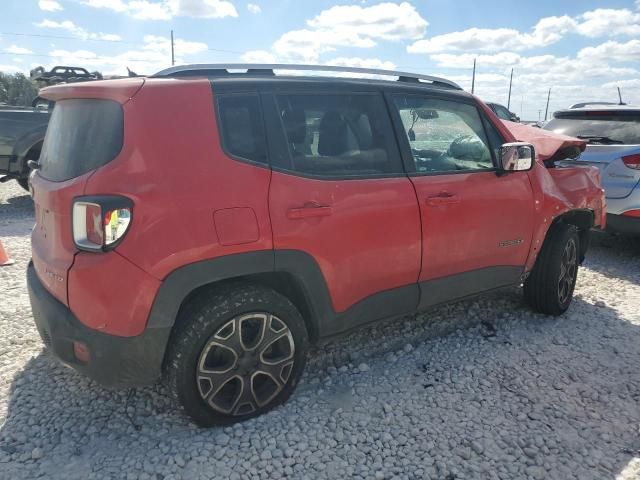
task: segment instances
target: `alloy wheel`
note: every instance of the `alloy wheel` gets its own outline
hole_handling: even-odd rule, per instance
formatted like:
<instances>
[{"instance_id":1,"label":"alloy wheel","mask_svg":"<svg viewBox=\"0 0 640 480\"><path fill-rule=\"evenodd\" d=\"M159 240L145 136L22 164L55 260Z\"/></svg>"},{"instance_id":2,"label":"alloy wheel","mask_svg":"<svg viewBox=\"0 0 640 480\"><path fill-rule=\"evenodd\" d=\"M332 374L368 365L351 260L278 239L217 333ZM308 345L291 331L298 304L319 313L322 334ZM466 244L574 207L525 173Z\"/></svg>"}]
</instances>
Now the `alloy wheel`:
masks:
<instances>
[{"instance_id":1,"label":"alloy wheel","mask_svg":"<svg viewBox=\"0 0 640 480\"><path fill-rule=\"evenodd\" d=\"M559 282L558 283L558 299L561 304L565 304L571 296L573 286L575 283L578 266L577 263L577 246L574 239L570 239L565 246L561 259Z\"/></svg>"},{"instance_id":2,"label":"alloy wheel","mask_svg":"<svg viewBox=\"0 0 640 480\"><path fill-rule=\"evenodd\" d=\"M284 322L275 316L265 312L257 312L237 316L223 325L206 343L198 360L196 378L199 392L203 400L213 409L224 414L236 416L248 415L265 406L281 392L289 379L294 362L295 344L291 331Z\"/></svg>"}]
</instances>

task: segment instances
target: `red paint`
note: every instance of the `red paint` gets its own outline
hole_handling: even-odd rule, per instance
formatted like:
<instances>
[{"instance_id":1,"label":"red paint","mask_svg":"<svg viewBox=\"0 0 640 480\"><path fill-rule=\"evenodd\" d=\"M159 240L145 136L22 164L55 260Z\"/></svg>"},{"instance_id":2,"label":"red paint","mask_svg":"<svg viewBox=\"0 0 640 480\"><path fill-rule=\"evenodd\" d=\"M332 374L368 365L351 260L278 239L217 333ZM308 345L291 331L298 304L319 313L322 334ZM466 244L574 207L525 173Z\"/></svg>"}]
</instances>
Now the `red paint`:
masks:
<instances>
[{"instance_id":1,"label":"red paint","mask_svg":"<svg viewBox=\"0 0 640 480\"><path fill-rule=\"evenodd\" d=\"M160 285L159 281L114 251L103 253L80 252L76 256L73 267L69 271L68 283L69 297L69 306L74 315L85 325L96 330L120 336L128 336L139 335L144 331L151 306Z\"/></svg>"},{"instance_id":2,"label":"red paint","mask_svg":"<svg viewBox=\"0 0 640 480\"><path fill-rule=\"evenodd\" d=\"M269 201L275 248L302 250L314 256L327 282L335 311L341 312L371 294L416 282L419 270L421 245L419 212L413 188L408 177L380 179L325 181L274 172L271 184ZM290 218L290 210L302 209L306 204L309 210L320 208L323 215L304 218L297 216ZM328 208L332 209L330 215L325 214Z\"/></svg>"},{"instance_id":3,"label":"red paint","mask_svg":"<svg viewBox=\"0 0 640 480\"><path fill-rule=\"evenodd\" d=\"M430 279L495 265L524 265L530 269L553 218L572 209L594 210L597 224L604 226L604 198L596 169L585 167L570 169L546 169L540 160L559 144L553 137L534 135L531 139L540 155L532 171L496 176L493 172L354 180L316 180L277 172L231 159L221 150L210 82L205 79L135 79L58 86L42 90L45 97L54 101L66 98L111 98L123 104L125 127L123 148L113 162L68 182L53 183L35 175L33 182L37 221L32 237L34 263L39 276L49 290L87 326L113 335L130 336L142 334L159 285L173 270L193 262L238 253L274 249L292 249L305 251L317 261L328 285L334 310L340 313L372 294ZM71 203L77 195L122 195L133 200L131 223L124 238L113 251L105 253L78 252L71 237ZM517 136L484 105L478 103L508 141L526 140L527 132L516 127Z\"/></svg>"},{"instance_id":4,"label":"red paint","mask_svg":"<svg viewBox=\"0 0 640 480\"><path fill-rule=\"evenodd\" d=\"M533 228L533 195L528 177L525 172L514 173L498 177L493 171L444 175L412 177L420 204L422 220L423 243L422 266L420 277L422 281L489 266L524 265L529 250ZM511 240L522 241L509 247L501 247L500 242Z\"/></svg>"},{"instance_id":5,"label":"red paint","mask_svg":"<svg viewBox=\"0 0 640 480\"><path fill-rule=\"evenodd\" d=\"M221 245L237 245L259 241L259 232L257 220L255 213L251 208L244 207L240 208L230 208L214 211L214 221L218 239Z\"/></svg>"}]
</instances>

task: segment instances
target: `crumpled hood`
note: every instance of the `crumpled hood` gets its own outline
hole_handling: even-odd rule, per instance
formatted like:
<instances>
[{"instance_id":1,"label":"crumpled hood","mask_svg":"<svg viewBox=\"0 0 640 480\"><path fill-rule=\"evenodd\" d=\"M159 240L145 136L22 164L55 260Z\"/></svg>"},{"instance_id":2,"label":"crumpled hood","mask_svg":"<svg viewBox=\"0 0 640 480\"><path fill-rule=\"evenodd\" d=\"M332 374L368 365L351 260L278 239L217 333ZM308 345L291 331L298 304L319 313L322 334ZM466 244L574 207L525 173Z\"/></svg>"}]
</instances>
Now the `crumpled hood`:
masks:
<instances>
[{"instance_id":1,"label":"crumpled hood","mask_svg":"<svg viewBox=\"0 0 640 480\"><path fill-rule=\"evenodd\" d=\"M543 162L550 161L555 161L570 158L575 158L586 148L587 142L577 138L554 133L543 129L523 124L506 121L502 121L517 140L533 144L539 161Z\"/></svg>"}]
</instances>

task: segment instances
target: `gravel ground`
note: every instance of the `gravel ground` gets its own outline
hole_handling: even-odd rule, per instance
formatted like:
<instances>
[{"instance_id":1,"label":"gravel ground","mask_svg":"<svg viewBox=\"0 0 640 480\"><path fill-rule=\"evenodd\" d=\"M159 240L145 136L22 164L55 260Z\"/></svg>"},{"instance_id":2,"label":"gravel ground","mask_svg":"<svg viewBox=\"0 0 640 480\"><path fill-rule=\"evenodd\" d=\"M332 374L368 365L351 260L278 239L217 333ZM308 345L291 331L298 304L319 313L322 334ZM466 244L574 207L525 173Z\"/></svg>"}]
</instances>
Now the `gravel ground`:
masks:
<instances>
[{"instance_id":1,"label":"gravel ground","mask_svg":"<svg viewBox=\"0 0 640 480\"><path fill-rule=\"evenodd\" d=\"M30 199L13 182L0 185L0 238L17 263L0 271L0 479L38 478L89 479L307 478L492 479L640 479L640 246L628 240L598 234L579 277L575 300L567 315L558 319L535 314L524 307L519 289L510 289L431 311L426 314L376 326L324 344L313 351L302 383L287 404L264 416L233 427L205 430L194 427L176 410L161 385L128 392L107 391L56 362L44 351L31 317L24 272L29 256L28 236L34 220Z\"/></svg>"}]
</instances>

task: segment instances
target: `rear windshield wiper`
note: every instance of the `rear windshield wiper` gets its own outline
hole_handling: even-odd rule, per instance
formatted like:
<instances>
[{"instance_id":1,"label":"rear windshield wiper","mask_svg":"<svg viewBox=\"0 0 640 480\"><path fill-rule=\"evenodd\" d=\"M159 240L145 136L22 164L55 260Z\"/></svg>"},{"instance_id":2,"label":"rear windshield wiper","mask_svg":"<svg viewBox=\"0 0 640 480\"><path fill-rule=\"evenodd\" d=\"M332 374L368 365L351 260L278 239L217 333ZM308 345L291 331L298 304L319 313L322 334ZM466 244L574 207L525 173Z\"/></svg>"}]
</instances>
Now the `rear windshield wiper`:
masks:
<instances>
[{"instance_id":1,"label":"rear windshield wiper","mask_svg":"<svg viewBox=\"0 0 640 480\"><path fill-rule=\"evenodd\" d=\"M613 144L623 144L624 142L617 140L611 138L607 136L587 135L577 135L577 138L590 141L590 143Z\"/></svg>"}]
</instances>

